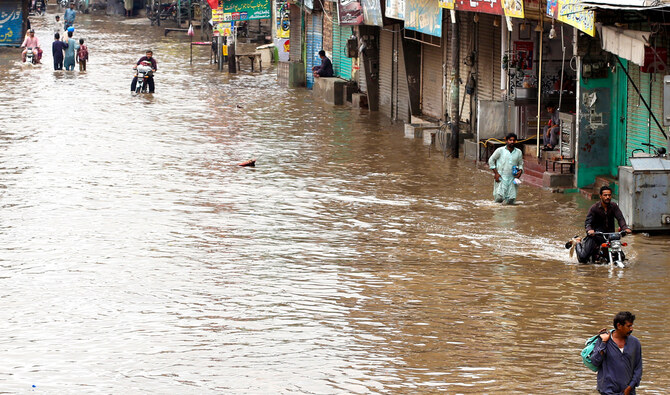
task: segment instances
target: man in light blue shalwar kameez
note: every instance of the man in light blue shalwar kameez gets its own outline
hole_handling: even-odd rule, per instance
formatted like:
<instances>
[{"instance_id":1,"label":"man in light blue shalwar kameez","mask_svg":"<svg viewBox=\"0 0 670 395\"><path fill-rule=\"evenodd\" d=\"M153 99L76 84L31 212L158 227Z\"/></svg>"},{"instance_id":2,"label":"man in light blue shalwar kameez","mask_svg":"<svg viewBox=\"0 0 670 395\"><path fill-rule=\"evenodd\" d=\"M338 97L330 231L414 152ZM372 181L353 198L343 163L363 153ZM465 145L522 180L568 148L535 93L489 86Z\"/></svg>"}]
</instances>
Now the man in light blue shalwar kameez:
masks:
<instances>
[{"instance_id":1,"label":"man in light blue shalwar kameez","mask_svg":"<svg viewBox=\"0 0 670 395\"><path fill-rule=\"evenodd\" d=\"M520 149L514 147L517 140L516 134L511 133L506 136L506 146L498 148L489 159L488 163L494 174L495 179L493 193L495 201L499 203L510 204L514 204L517 196L518 181L514 181L520 177L523 171L523 155ZM516 170L516 175L513 171Z\"/></svg>"}]
</instances>

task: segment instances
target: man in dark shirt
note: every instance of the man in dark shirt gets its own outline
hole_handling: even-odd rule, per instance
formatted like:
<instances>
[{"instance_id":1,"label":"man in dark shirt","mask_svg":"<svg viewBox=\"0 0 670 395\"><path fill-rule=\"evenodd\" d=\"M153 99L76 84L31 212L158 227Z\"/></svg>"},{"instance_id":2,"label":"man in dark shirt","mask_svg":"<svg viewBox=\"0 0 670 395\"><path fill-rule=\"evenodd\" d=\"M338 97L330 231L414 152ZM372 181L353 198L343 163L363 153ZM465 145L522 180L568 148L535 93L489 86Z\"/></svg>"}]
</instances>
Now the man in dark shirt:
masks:
<instances>
[{"instance_id":1,"label":"man in dark shirt","mask_svg":"<svg viewBox=\"0 0 670 395\"><path fill-rule=\"evenodd\" d=\"M587 236L576 248L577 255L579 263L587 263L590 258L597 252L600 245L605 241L602 236L594 235L595 232L610 233L615 232L614 220L616 219L621 229L631 234L631 230L627 225L622 213L617 204L611 202L612 194L612 189L608 186L603 186L600 190L600 201L591 207L586 217L585 226L587 232Z\"/></svg>"},{"instance_id":2,"label":"man in dark shirt","mask_svg":"<svg viewBox=\"0 0 670 395\"><path fill-rule=\"evenodd\" d=\"M154 93L155 87L154 83L153 74L157 69L157 62L153 56L152 50L147 50L146 55L140 58L132 69L136 69L138 64L139 65L144 62L149 63L152 69L152 73L150 75L147 80L147 84L149 88L149 93ZM136 87L137 81L137 76L135 76L132 81L131 86L131 91L134 92Z\"/></svg>"},{"instance_id":3,"label":"man in dark shirt","mask_svg":"<svg viewBox=\"0 0 670 395\"><path fill-rule=\"evenodd\" d=\"M319 55L321 59L321 65L313 67L312 70L315 77L331 77L334 75L332 63L326 56L326 54L324 50L319 51Z\"/></svg>"},{"instance_id":4,"label":"man in dark shirt","mask_svg":"<svg viewBox=\"0 0 670 395\"><path fill-rule=\"evenodd\" d=\"M60 39L60 35L57 31L54 35L54 41L52 45L52 49L54 64L54 70L63 70L64 53L64 49L68 49L68 43L64 42Z\"/></svg>"},{"instance_id":5,"label":"man in dark shirt","mask_svg":"<svg viewBox=\"0 0 670 395\"><path fill-rule=\"evenodd\" d=\"M598 367L597 378L597 389L601 394L608 395L622 394L627 395L634 395L636 387L640 384L642 373L642 357L640 341L636 337L631 335L635 316L629 312L619 312L614 318L613 322L615 330L610 332L606 329L600 330L600 336L590 357L593 364Z\"/></svg>"}]
</instances>

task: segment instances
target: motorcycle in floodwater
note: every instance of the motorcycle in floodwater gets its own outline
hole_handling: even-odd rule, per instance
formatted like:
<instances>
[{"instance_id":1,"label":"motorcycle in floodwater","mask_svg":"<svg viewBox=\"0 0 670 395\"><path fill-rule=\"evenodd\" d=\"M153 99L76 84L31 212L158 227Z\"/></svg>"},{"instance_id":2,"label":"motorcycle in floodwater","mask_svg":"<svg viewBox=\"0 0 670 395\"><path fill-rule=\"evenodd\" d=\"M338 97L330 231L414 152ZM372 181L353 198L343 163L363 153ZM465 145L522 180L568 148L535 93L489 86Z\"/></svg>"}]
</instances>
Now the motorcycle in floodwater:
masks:
<instances>
[{"instance_id":1,"label":"motorcycle in floodwater","mask_svg":"<svg viewBox=\"0 0 670 395\"><path fill-rule=\"evenodd\" d=\"M603 232L596 232L591 235L587 235L587 237L596 237L603 241L597 248L596 252L589 259L589 261L583 263L603 264L607 264L621 268L625 267L626 258L622 247L626 247L628 243L622 242L622 238L627 235L626 231L609 233ZM582 240L576 236L566 244L566 248L570 248L570 256L572 257L576 248L583 248L579 245Z\"/></svg>"},{"instance_id":2,"label":"motorcycle in floodwater","mask_svg":"<svg viewBox=\"0 0 670 395\"><path fill-rule=\"evenodd\" d=\"M38 58L38 51L32 47L28 47L26 50L26 63L32 64L34 65L38 63L37 56Z\"/></svg>"},{"instance_id":3,"label":"motorcycle in floodwater","mask_svg":"<svg viewBox=\"0 0 670 395\"><path fill-rule=\"evenodd\" d=\"M596 262L604 263L622 268L625 267L624 262L626 258L622 248L628 245L620 240L628 234L625 230L620 232L608 233L598 232L594 233L594 236L600 236L606 241L601 244L598 252L596 256Z\"/></svg>"},{"instance_id":4,"label":"motorcycle in floodwater","mask_svg":"<svg viewBox=\"0 0 670 395\"><path fill-rule=\"evenodd\" d=\"M137 80L134 91L136 93L146 93L148 88L148 82L149 78L153 77L153 70L150 65L149 65L144 62L137 66L135 70L135 77Z\"/></svg>"}]
</instances>

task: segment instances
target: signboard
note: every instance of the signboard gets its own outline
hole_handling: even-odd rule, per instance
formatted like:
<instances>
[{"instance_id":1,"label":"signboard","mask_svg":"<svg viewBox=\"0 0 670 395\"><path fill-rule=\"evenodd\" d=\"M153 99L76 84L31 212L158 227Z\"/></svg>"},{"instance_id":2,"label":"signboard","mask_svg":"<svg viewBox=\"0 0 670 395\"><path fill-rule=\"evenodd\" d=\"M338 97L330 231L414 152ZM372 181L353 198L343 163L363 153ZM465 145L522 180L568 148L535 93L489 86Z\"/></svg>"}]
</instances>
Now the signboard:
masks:
<instances>
[{"instance_id":1,"label":"signboard","mask_svg":"<svg viewBox=\"0 0 670 395\"><path fill-rule=\"evenodd\" d=\"M276 0L276 38L281 38L286 39L290 38L290 15L289 6L286 0Z\"/></svg>"},{"instance_id":2,"label":"signboard","mask_svg":"<svg viewBox=\"0 0 670 395\"><path fill-rule=\"evenodd\" d=\"M23 40L22 33L22 24L23 20L22 9L21 10L22 5L20 1L14 2L0 2L0 46L20 46Z\"/></svg>"},{"instance_id":3,"label":"signboard","mask_svg":"<svg viewBox=\"0 0 670 395\"><path fill-rule=\"evenodd\" d=\"M484 0L480 1L462 0L455 0L455 10L478 12L499 15L504 15L501 2L503 0Z\"/></svg>"},{"instance_id":4,"label":"signboard","mask_svg":"<svg viewBox=\"0 0 670 395\"><path fill-rule=\"evenodd\" d=\"M438 0L438 4L440 8L450 9L453 10L454 8L454 0Z\"/></svg>"},{"instance_id":5,"label":"signboard","mask_svg":"<svg viewBox=\"0 0 670 395\"><path fill-rule=\"evenodd\" d=\"M385 16L389 18L404 20L405 4L405 0L385 0L386 2Z\"/></svg>"},{"instance_id":6,"label":"signboard","mask_svg":"<svg viewBox=\"0 0 670 395\"><path fill-rule=\"evenodd\" d=\"M383 24L380 0L361 0L361 4L363 9L364 19L365 26L366 25L383 26Z\"/></svg>"},{"instance_id":7,"label":"signboard","mask_svg":"<svg viewBox=\"0 0 670 395\"><path fill-rule=\"evenodd\" d=\"M433 36L441 37L442 15L442 10L435 0L405 0L405 28Z\"/></svg>"},{"instance_id":8,"label":"signboard","mask_svg":"<svg viewBox=\"0 0 670 395\"><path fill-rule=\"evenodd\" d=\"M212 22L217 23L222 23L223 21L223 11L222 7L218 7L220 8L212 9Z\"/></svg>"},{"instance_id":9,"label":"signboard","mask_svg":"<svg viewBox=\"0 0 670 395\"><path fill-rule=\"evenodd\" d=\"M524 19L524 7L523 0L503 0L503 8L505 17L519 18Z\"/></svg>"},{"instance_id":10,"label":"signboard","mask_svg":"<svg viewBox=\"0 0 670 395\"><path fill-rule=\"evenodd\" d=\"M271 0L231 0L222 2L224 17L224 21L240 21L258 19L266 19L271 18Z\"/></svg>"},{"instance_id":11,"label":"signboard","mask_svg":"<svg viewBox=\"0 0 670 395\"><path fill-rule=\"evenodd\" d=\"M338 0L338 7L339 25L361 25L364 21L364 17L362 8L360 0Z\"/></svg>"},{"instance_id":12,"label":"signboard","mask_svg":"<svg viewBox=\"0 0 670 395\"><path fill-rule=\"evenodd\" d=\"M586 10L586 7L579 4L579 0L547 0L547 5L546 14L550 17L574 27L594 37L595 33L594 12Z\"/></svg>"}]
</instances>

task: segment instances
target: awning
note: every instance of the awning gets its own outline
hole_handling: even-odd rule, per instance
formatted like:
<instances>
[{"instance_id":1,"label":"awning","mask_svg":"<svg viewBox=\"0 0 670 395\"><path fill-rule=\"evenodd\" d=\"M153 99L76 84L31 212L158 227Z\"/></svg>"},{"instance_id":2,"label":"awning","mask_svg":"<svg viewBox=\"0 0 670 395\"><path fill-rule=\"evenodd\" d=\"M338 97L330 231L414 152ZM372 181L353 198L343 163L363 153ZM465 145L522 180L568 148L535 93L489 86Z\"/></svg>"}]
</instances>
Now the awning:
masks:
<instances>
[{"instance_id":1,"label":"awning","mask_svg":"<svg viewBox=\"0 0 670 395\"><path fill-rule=\"evenodd\" d=\"M632 10L644 10L668 7L670 7L670 0L600 0L586 0L577 2L578 5L591 8L613 9Z\"/></svg>"},{"instance_id":2,"label":"awning","mask_svg":"<svg viewBox=\"0 0 670 395\"><path fill-rule=\"evenodd\" d=\"M596 27L601 38L602 49L644 67L645 55L645 46L648 42L651 32L646 32L622 29L614 27L607 26L597 23Z\"/></svg>"}]
</instances>

